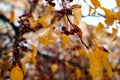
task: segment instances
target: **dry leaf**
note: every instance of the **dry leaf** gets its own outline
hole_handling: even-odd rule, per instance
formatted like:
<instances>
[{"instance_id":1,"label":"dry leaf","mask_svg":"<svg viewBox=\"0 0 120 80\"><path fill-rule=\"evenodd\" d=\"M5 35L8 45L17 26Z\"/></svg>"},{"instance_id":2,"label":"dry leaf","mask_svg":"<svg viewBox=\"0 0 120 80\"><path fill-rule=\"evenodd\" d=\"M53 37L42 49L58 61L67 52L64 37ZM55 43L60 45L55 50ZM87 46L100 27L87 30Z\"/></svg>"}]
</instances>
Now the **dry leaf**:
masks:
<instances>
[{"instance_id":1,"label":"dry leaf","mask_svg":"<svg viewBox=\"0 0 120 80\"><path fill-rule=\"evenodd\" d=\"M10 74L11 79L14 80L23 80L23 73L21 69L17 64L11 71Z\"/></svg>"},{"instance_id":2,"label":"dry leaf","mask_svg":"<svg viewBox=\"0 0 120 80\"><path fill-rule=\"evenodd\" d=\"M101 23L99 23L96 28L95 30L95 34L97 37L101 39L104 35L106 33L105 30L106 30L103 24Z\"/></svg>"},{"instance_id":3,"label":"dry leaf","mask_svg":"<svg viewBox=\"0 0 120 80\"><path fill-rule=\"evenodd\" d=\"M82 37L82 31L77 25L73 24L73 26L76 32L81 39Z\"/></svg>"},{"instance_id":4,"label":"dry leaf","mask_svg":"<svg viewBox=\"0 0 120 80\"><path fill-rule=\"evenodd\" d=\"M15 12L12 10L10 13L10 21L8 22L12 23L14 21L15 17Z\"/></svg>"},{"instance_id":5,"label":"dry leaf","mask_svg":"<svg viewBox=\"0 0 120 80\"><path fill-rule=\"evenodd\" d=\"M74 24L78 25L80 21L82 16L82 12L80 8L75 8L73 9L72 9L74 17Z\"/></svg>"},{"instance_id":6,"label":"dry leaf","mask_svg":"<svg viewBox=\"0 0 120 80\"><path fill-rule=\"evenodd\" d=\"M116 3L119 8L120 6L120 0L116 0Z\"/></svg>"},{"instance_id":7,"label":"dry leaf","mask_svg":"<svg viewBox=\"0 0 120 80\"><path fill-rule=\"evenodd\" d=\"M106 69L109 76L110 78L112 75L112 70L110 66L110 64L108 60L108 56L109 52L103 47L102 46L98 46L95 51L93 50L89 53L90 65L90 72L93 78L93 80L100 80L103 74L103 69L105 66L105 70Z\"/></svg>"},{"instance_id":8,"label":"dry leaf","mask_svg":"<svg viewBox=\"0 0 120 80\"><path fill-rule=\"evenodd\" d=\"M53 32L53 28L51 26L47 28L39 35L39 39L40 43L41 43L47 46L47 45L52 44L54 44L55 43L57 39L57 35Z\"/></svg>"},{"instance_id":9,"label":"dry leaf","mask_svg":"<svg viewBox=\"0 0 120 80\"><path fill-rule=\"evenodd\" d=\"M38 23L41 23L43 27L47 27L50 26L51 22L53 18L53 15L49 13L43 16L38 19Z\"/></svg>"},{"instance_id":10,"label":"dry leaf","mask_svg":"<svg viewBox=\"0 0 120 80\"><path fill-rule=\"evenodd\" d=\"M61 35L62 42L62 46L65 47L69 47L70 49L71 44L69 38L70 37L64 34Z\"/></svg>"},{"instance_id":11,"label":"dry leaf","mask_svg":"<svg viewBox=\"0 0 120 80\"><path fill-rule=\"evenodd\" d=\"M115 19L119 20L120 22L120 11L119 11L115 13L114 14Z\"/></svg>"},{"instance_id":12,"label":"dry leaf","mask_svg":"<svg viewBox=\"0 0 120 80\"><path fill-rule=\"evenodd\" d=\"M114 16L113 12L106 8L102 7L100 8L103 9L106 15L105 22L106 24L110 26L113 25L114 19L115 19Z\"/></svg>"},{"instance_id":13,"label":"dry leaf","mask_svg":"<svg viewBox=\"0 0 120 80\"><path fill-rule=\"evenodd\" d=\"M52 72L55 73L58 69L58 65L56 64L52 64L51 67Z\"/></svg>"},{"instance_id":14,"label":"dry leaf","mask_svg":"<svg viewBox=\"0 0 120 80\"><path fill-rule=\"evenodd\" d=\"M91 0L92 4L94 5L95 9L101 6L100 2L97 0Z\"/></svg>"}]
</instances>

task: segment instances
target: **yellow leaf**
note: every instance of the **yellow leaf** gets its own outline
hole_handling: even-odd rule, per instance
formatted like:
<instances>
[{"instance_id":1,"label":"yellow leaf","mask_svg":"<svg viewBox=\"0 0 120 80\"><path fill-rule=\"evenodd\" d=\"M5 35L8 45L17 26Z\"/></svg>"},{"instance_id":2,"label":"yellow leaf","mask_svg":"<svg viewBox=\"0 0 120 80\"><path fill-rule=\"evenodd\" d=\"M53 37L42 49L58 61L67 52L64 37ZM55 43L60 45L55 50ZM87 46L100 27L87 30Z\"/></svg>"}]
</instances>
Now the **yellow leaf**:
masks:
<instances>
[{"instance_id":1,"label":"yellow leaf","mask_svg":"<svg viewBox=\"0 0 120 80\"><path fill-rule=\"evenodd\" d=\"M26 53L25 55L21 60L22 64L25 64L31 62L32 55L31 54L31 53Z\"/></svg>"},{"instance_id":2,"label":"yellow leaf","mask_svg":"<svg viewBox=\"0 0 120 80\"><path fill-rule=\"evenodd\" d=\"M35 65L36 63L37 59L36 61L37 52L37 48L33 45L31 45L33 50L32 55L32 61Z\"/></svg>"},{"instance_id":3,"label":"yellow leaf","mask_svg":"<svg viewBox=\"0 0 120 80\"><path fill-rule=\"evenodd\" d=\"M81 70L77 67L75 70L75 71L77 75L77 80L79 80L81 76Z\"/></svg>"},{"instance_id":4,"label":"yellow leaf","mask_svg":"<svg viewBox=\"0 0 120 80\"><path fill-rule=\"evenodd\" d=\"M72 9L74 17L74 24L78 25L82 16L82 12L80 8L76 8Z\"/></svg>"},{"instance_id":5,"label":"yellow leaf","mask_svg":"<svg viewBox=\"0 0 120 80\"><path fill-rule=\"evenodd\" d=\"M73 4L70 8L70 9L81 8L83 6L76 4L74 6Z\"/></svg>"},{"instance_id":6,"label":"yellow leaf","mask_svg":"<svg viewBox=\"0 0 120 80\"><path fill-rule=\"evenodd\" d=\"M116 0L116 3L119 8L120 6L120 0Z\"/></svg>"},{"instance_id":7,"label":"yellow leaf","mask_svg":"<svg viewBox=\"0 0 120 80\"><path fill-rule=\"evenodd\" d=\"M30 27L32 28L36 27L38 23L37 24L37 20L36 22L33 18L28 18L28 19L30 23Z\"/></svg>"},{"instance_id":8,"label":"yellow leaf","mask_svg":"<svg viewBox=\"0 0 120 80\"><path fill-rule=\"evenodd\" d=\"M51 26L47 28L39 35L39 40L42 44L46 45L46 46L50 44L54 44L55 43L57 39L57 35L53 32L53 28Z\"/></svg>"},{"instance_id":9,"label":"yellow leaf","mask_svg":"<svg viewBox=\"0 0 120 80\"><path fill-rule=\"evenodd\" d=\"M65 47L69 47L70 49L71 44L70 43L69 36L68 36L64 34L61 35L62 41L62 46Z\"/></svg>"},{"instance_id":10,"label":"yellow leaf","mask_svg":"<svg viewBox=\"0 0 120 80\"><path fill-rule=\"evenodd\" d=\"M38 23L41 23L43 27L48 27L50 25L53 18L53 15L49 13L43 16L38 19Z\"/></svg>"},{"instance_id":11,"label":"yellow leaf","mask_svg":"<svg viewBox=\"0 0 120 80\"><path fill-rule=\"evenodd\" d=\"M8 22L12 23L14 21L15 17L15 12L12 10L10 13L10 21Z\"/></svg>"},{"instance_id":12,"label":"yellow leaf","mask_svg":"<svg viewBox=\"0 0 120 80\"><path fill-rule=\"evenodd\" d=\"M58 69L58 65L56 64L52 64L51 67L52 72L55 73Z\"/></svg>"},{"instance_id":13,"label":"yellow leaf","mask_svg":"<svg viewBox=\"0 0 120 80\"><path fill-rule=\"evenodd\" d=\"M97 0L91 0L92 4L94 5L95 9L101 6L100 2Z\"/></svg>"},{"instance_id":14,"label":"yellow leaf","mask_svg":"<svg viewBox=\"0 0 120 80\"><path fill-rule=\"evenodd\" d=\"M108 39L109 44L115 40L117 36L118 30L116 28L112 28L112 34L105 35L104 38L107 39Z\"/></svg>"},{"instance_id":15,"label":"yellow leaf","mask_svg":"<svg viewBox=\"0 0 120 80\"><path fill-rule=\"evenodd\" d=\"M120 22L120 11L119 11L115 13L114 14L115 19L118 19Z\"/></svg>"},{"instance_id":16,"label":"yellow leaf","mask_svg":"<svg viewBox=\"0 0 120 80\"><path fill-rule=\"evenodd\" d=\"M98 38L102 38L105 33L105 28L103 24L101 23L99 23L96 28L95 31L95 33Z\"/></svg>"},{"instance_id":17,"label":"yellow leaf","mask_svg":"<svg viewBox=\"0 0 120 80\"><path fill-rule=\"evenodd\" d=\"M90 66L90 72L93 77L93 80L100 80L102 76L103 72L103 68L105 67L105 69L106 69L109 76L110 78L112 76L112 72L109 61L108 60L108 55L109 53L108 52L104 47L100 46L96 48L96 50L89 53L89 57L91 65Z\"/></svg>"},{"instance_id":18,"label":"yellow leaf","mask_svg":"<svg viewBox=\"0 0 120 80\"><path fill-rule=\"evenodd\" d=\"M22 70L24 73L25 76L26 74L26 69L25 64L22 64Z\"/></svg>"},{"instance_id":19,"label":"yellow leaf","mask_svg":"<svg viewBox=\"0 0 120 80\"><path fill-rule=\"evenodd\" d=\"M16 65L11 71L10 74L12 80L23 80L23 73L21 69L22 68L18 68L20 67Z\"/></svg>"},{"instance_id":20,"label":"yellow leaf","mask_svg":"<svg viewBox=\"0 0 120 80\"><path fill-rule=\"evenodd\" d=\"M113 12L106 8L102 7L100 8L103 9L106 15L105 22L106 24L110 26L113 25L114 19L115 19L114 16Z\"/></svg>"},{"instance_id":21,"label":"yellow leaf","mask_svg":"<svg viewBox=\"0 0 120 80\"><path fill-rule=\"evenodd\" d=\"M93 52L89 53L89 59L90 59L90 72L93 78L93 80L100 80L102 76L103 73L103 66L99 56L99 54L93 51ZM98 55L96 56L96 55ZM97 56L98 56L98 57Z\"/></svg>"}]
</instances>

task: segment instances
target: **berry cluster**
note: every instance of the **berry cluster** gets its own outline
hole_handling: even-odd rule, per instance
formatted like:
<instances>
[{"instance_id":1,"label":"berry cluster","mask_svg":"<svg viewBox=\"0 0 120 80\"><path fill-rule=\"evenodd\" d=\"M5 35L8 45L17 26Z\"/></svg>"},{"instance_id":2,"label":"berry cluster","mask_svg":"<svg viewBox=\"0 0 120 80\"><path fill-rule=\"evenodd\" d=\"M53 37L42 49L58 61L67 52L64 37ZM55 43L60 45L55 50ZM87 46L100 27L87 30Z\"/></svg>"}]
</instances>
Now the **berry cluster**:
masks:
<instances>
[{"instance_id":1,"label":"berry cluster","mask_svg":"<svg viewBox=\"0 0 120 80\"><path fill-rule=\"evenodd\" d=\"M72 10L69 8L65 8L67 9L63 9L56 11L58 14L64 16L65 14L70 15L72 15Z\"/></svg>"},{"instance_id":2,"label":"berry cluster","mask_svg":"<svg viewBox=\"0 0 120 80\"><path fill-rule=\"evenodd\" d=\"M46 0L49 5L53 6L57 5L52 1L54 0Z\"/></svg>"},{"instance_id":3,"label":"berry cluster","mask_svg":"<svg viewBox=\"0 0 120 80\"><path fill-rule=\"evenodd\" d=\"M20 20L17 22L19 22L21 26L20 31L21 29L20 33L21 31L21 34L23 34L27 32L34 31L34 32L43 26L41 25L43 24L38 23L36 27L32 28L34 27L30 27L30 24L28 19L31 18L32 18L34 17L30 14L25 14L19 17Z\"/></svg>"},{"instance_id":4,"label":"berry cluster","mask_svg":"<svg viewBox=\"0 0 120 80\"><path fill-rule=\"evenodd\" d=\"M22 51L27 52L28 50L27 46L24 45L24 43L27 43L26 38L21 38L19 41L19 43L22 43L20 44L19 45L22 50Z\"/></svg>"},{"instance_id":5,"label":"berry cluster","mask_svg":"<svg viewBox=\"0 0 120 80\"><path fill-rule=\"evenodd\" d=\"M70 31L67 30L65 26L63 26L62 29L63 33L67 35L74 35L75 32L76 34L76 30L75 29L71 29Z\"/></svg>"}]
</instances>

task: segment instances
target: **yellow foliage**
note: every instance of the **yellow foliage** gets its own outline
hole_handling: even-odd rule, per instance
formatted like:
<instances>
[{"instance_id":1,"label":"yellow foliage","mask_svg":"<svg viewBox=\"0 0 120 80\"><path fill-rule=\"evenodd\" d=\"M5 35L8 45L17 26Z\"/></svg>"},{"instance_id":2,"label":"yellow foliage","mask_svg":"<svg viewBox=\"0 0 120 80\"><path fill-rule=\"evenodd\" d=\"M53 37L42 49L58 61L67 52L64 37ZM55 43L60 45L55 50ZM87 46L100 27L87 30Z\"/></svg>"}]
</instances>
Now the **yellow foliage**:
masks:
<instances>
[{"instance_id":1,"label":"yellow foliage","mask_svg":"<svg viewBox=\"0 0 120 80\"><path fill-rule=\"evenodd\" d=\"M103 24L101 23L99 23L96 28L95 31L96 36L98 36L99 38L103 38L102 37L105 33L105 28Z\"/></svg>"},{"instance_id":2,"label":"yellow foliage","mask_svg":"<svg viewBox=\"0 0 120 80\"><path fill-rule=\"evenodd\" d=\"M80 8L78 7L72 9L74 17L74 24L78 25L82 16L82 12Z\"/></svg>"},{"instance_id":3,"label":"yellow foliage","mask_svg":"<svg viewBox=\"0 0 120 80\"><path fill-rule=\"evenodd\" d=\"M65 47L69 47L70 49L71 44L69 38L70 37L64 34L61 35L62 41L62 46Z\"/></svg>"},{"instance_id":4,"label":"yellow foliage","mask_svg":"<svg viewBox=\"0 0 120 80\"><path fill-rule=\"evenodd\" d=\"M32 63L36 64L36 63L37 59L36 61L37 52L37 48L33 45L31 45L33 50L32 55Z\"/></svg>"},{"instance_id":5,"label":"yellow foliage","mask_svg":"<svg viewBox=\"0 0 120 80\"><path fill-rule=\"evenodd\" d=\"M49 13L43 16L38 19L38 23L41 23L43 27L47 27L50 26L51 22L53 18L53 15Z\"/></svg>"},{"instance_id":6,"label":"yellow foliage","mask_svg":"<svg viewBox=\"0 0 120 80\"><path fill-rule=\"evenodd\" d=\"M94 5L95 9L101 6L100 2L97 0L91 0L92 4Z\"/></svg>"},{"instance_id":7,"label":"yellow foliage","mask_svg":"<svg viewBox=\"0 0 120 80\"><path fill-rule=\"evenodd\" d=\"M40 43L41 43L47 46L47 45L52 44L54 44L55 43L57 39L57 35L53 32L53 28L51 26L47 28L39 35L39 39Z\"/></svg>"},{"instance_id":8,"label":"yellow foliage","mask_svg":"<svg viewBox=\"0 0 120 80\"><path fill-rule=\"evenodd\" d=\"M29 18L28 19L30 23L30 27L32 28L36 27L38 23L36 22L38 21L36 21L32 18L31 17Z\"/></svg>"},{"instance_id":9,"label":"yellow foliage","mask_svg":"<svg viewBox=\"0 0 120 80\"><path fill-rule=\"evenodd\" d=\"M10 76L12 80L23 80L23 73L21 69L17 64L11 71Z\"/></svg>"},{"instance_id":10,"label":"yellow foliage","mask_svg":"<svg viewBox=\"0 0 120 80\"><path fill-rule=\"evenodd\" d=\"M8 22L12 23L14 21L15 17L15 12L12 10L10 13L10 21Z\"/></svg>"},{"instance_id":11,"label":"yellow foliage","mask_svg":"<svg viewBox=\"0 0 120 80\"><path fill-rule=\"evenodd\" d=\"M77 80L79 80L81 76L81 70L77 67L75 70L75 71L77 75Z\"/></svg>"},{"instance_id":12,"label":"yellow foliage","mask_svg":"<svg viewBox=\"0 0 120 80\"><path fill-rule=\"evenodd\" d=\"M113 12L106 8L102 7L100 8L103 9L106 15L105 22L106 24L110 26L113 25L114 19L115 19L114 16Z\"/></svg>"},{"instance_id":13,"label":"yellow foliage","mask_svg":"<svg viewBox=\"0 0 120 80\"><path fill-rule=\"evenodd\" d=\"M120 6L120 0L116 0L116 3L119 8Z\"/></svg>"},{"instance_id":14,"label":"yellow foliage","mask_svg":"<svg viewBox=\"0 0 120 80\"><path fill-rule=\"evenodd\" d=\"M115 13L114 14L115 19L118 19L120 22L120 11L119 11Z\"/></svg>"},{"instance_id":15,"label":"yellow foliage","mask_svg":"<svg viewBox=\"0 0 120 80\"><path fill-rule=\"evenodd\" d=\"M36 62L37 50L37 48L33 45L31 45L33 51L29 53L26 53L24 57L21 61L24 67L24 64L31 62L35 64ZM23 70L24 70L24 69L23 68Z\"/></svg>"},{"instance_id":16,"label":"yellow foliage","mask_svg":"<svg viewBox=\"0 0 120 80\"><path fill-rule=\"evenodd\" d=\"M90 64L91 62L90 67L90 72L93 78L93 80L100 80L103 74L103 69L105 66L105 70L106 69L109 76L110 77L112 77L112 72L109 61L108 60L108 51L105 50L104 47L100 46L98 47L97 47L95 51L91 51L89 54Z\"/></svg>"},{"instance_id":17,"label":"yellow foliage","mask_svg":"<svg viewBox=\"0 0 120 80\"><path fill-rule=\"evenodd\" d=\"M52 64L51 67L52 72L55 73L58 69L58 65L56 64Z\"/></svg>"}]
</instances>

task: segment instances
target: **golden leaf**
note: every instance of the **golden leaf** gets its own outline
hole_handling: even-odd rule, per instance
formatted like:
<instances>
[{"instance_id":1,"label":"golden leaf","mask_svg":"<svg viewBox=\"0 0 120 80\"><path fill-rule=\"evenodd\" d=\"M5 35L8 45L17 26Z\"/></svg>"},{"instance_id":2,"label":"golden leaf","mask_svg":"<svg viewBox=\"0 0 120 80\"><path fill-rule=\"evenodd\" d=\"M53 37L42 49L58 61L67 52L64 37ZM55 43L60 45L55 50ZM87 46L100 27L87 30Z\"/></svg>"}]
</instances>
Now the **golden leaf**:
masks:
<instances>
[{"instance_id":1,"label":"golden leaf","mask_svg":"<svg viewBox=\"0 0 120 80\"><path fill-rule=\"evenodd\" d=\"M113 25L114 19L115 19L114 16L113 12L106 8L102 7L100 8L103 9L106 15L105 22L106 24L110 26Z\"/></svg>"},{"instance_id":2,"label":"golden leaf","mask_svg":"<svg viewBox=\"0 0 120 80\"><path fill-rule=\"evenodd\" d=\"M28 19L30 23L30 27L33 28L37 26L38 22L36 21L32 18L28 18Z\"/></svg>"},{"instance_id":3,"label":"golden leaf","mask_svg":"<svg viewBox=\"0 0 120 80\"><path fill-rule=\"evenodd\" d=\"M116 3L119 8L120 6L120 0L116 0Z\"/></svg>"},{"instance_id":4,"label":"golden leaf","mask_svg":"<svg viewBox=\"0 0 120 80\"><path fill-rule=\"evenodd\" d=\"M51 67L52 72L55 73L58 69L58 65L56 64L52 64Z\"/></svg>"},{"instance_id":5,"label":"golden leaf","mask_svg":"<svg viewBox=\"0 0 120 80\"><path fill-rule=\"evenodd\" d=\"M102 38L105 33L105 28L103 24L101 23L99 23L96 28L95 31L96 36L98 36L98 38Z\"/></svg>"},{"instance_id":6,"label":"golden leaf","mask_svg":"<svg viewBox=\"0 0 120 80\"><path fill-rule=\"evenodd\" d=\"M22 64L25 64L31 62L32 55L31 54L31 53L26 53L25 55L21 60Z\"/></svg>"},{"instance_id":7,"label":"golden leaf","mask_svg":"<svg viewBox=\"0 0 120 80\"><path fill-rule=\"evenodd\" d=\"M43 27L47 27L50 26L51 22L53 18L53 15L49 13L43 16L38 19L38 23L41 23Z\"/></svg>"},{"instance_id":8,"label":"golden leaf","mask_svg":"<svg viewBox=\"0 0 120 80\"><path fill-rule=\"evenodd\" d=\"M79 80L81 76L81 70L77 67L75 70L75 71L77 75L77 80Z\"/></svg>"},{"instance_id":9,"label":"golden leaf","mask_svg":"<svg viewBox=\"0 0 120 80\"><path fill-rule=\"evenodd\" d=\"M35 65L36 63L37 59L36 61L37 52L37 48L33 45L31 45L33 50L32 55L32 61Z\"/></svg>"},{"instance_id":10,"label":"golden leaf","mask_svg":"<svg viewBox=\"0 0 120 80\"><path fill-rule=\"evenodd\" d=\"M74 24L78 25L82 16L82 12L80 8L76 8L72 9L74 17Z\"/></svg>"},{"instance_id":11,"label":"golden leaf","mask_svg":"<svg viewBox=\"0 0 120 80\"><path fill-rule=\"evenodd\" d=\"M97 53L93 51L94 52L89 53L90 65L90 74L92 75L93 79L94 80L100 80L102 76L103 72L103 66L98 53ZM98 57L97 58L97 56L98 56Z\"/></svg>"},{"instance_id":12,"label":"golden leaf","mask_svg":"<svg viewBox=\"0 0 120 80\"><path fill-rule=\"evenodd\" d=\"M25 64L22 64L22 69L25 76L26 74L26 69Z\"/></svg>"},{"instance_id":13,"label":"golden leaf","mask_svg":"<svg viewBox=\"0 0 120 80\"><path fill-rule=\"evenodd\" d=\"M76 4L74 6L73 4L70 8L70 9L81 8L83 6Z\"/></svg>"},{"instance_id":14,"label":"golden leaf","mask_svg":"<svg viewBox=\"0 0 120 80\"><path fill-rule=\"evenodd\" d=\"M10 74L11 79L14 80L23 80L23 73L21 69L22 68L18 68L20 67L16 65L11 71Z\"/></svg>"},{"instance_id":15,"label":"golden leaf","mask_svg":"<svg viewBox=\"0 0 120 80\"><path fill-rule=\"evenodd\" d=\"M108 34L103 37L106 39L108 39L109 45L111 43L116 39L118 31L116 28L112 28L112 34Z\"/></svg>"},{"instance_id":16,"label":"golden leaf","mask_svg":"<svg viewBox=\"0 0 120 80\"><path fill-rule=\"evenodd\" d=\"M100 2L97 0L91 0L92 4L94 5L95 9L101 6Z\"/></svg>"},{"instance_id":17,"label":"golden leaf","mask_svg":"<svg viewBox=\"0 0 120 80\"><path fill-rule=\"evenodd\" d=\"M12 10L10 13L10 21L8 22L12 23L14 21L15 17L15 12Z\"/></svg>"},{"instance_id":18,"label":"golden leaf","mask_svg":"<svg viewBox=\"0 0 120 80\"><path fill-rule=\"evenodd\" d=\"M54 44L55 43L57 39L57 35L53 32L53 28L51 26L47 28L39 35L39 40L42 44L46 45L46 46L50 44Z\"/></svg>"},{"instance_id":19,"label":"golden leaf","mask_svg":"<svg viewBox=\"0 0 120 80\"><path fill-rule=\"evenodd\" d=\"M120 22L120 11L119 11L115 13L114 14L115 19L118 19Z\"/></svg>"},{"instance_id":20,"label":"golden leaf","mask_svg":"<svg viewBox=\"0 0 120 80\"><path fill-rule=\"evenodd\" d=\"M93 78L93 80L100 80L103 74L103 69L105 66L105 70L106 69L109 76L110 78L112 76L112 72L109 61L108 60L108 56L109 52L103 47L102 46L98 46L95 51L91 51L89 54L90 64L91 62L90 68L90 72Z\"/></svg>"},{"instance_id":21,"label":"golden leaf","mask_svg":"<svg viewBox=\"0 0 120 80\"><path fill-rule=\"evenodd\" d=\"M69 47L70 49L71 44L69 38L70 37L64 34L61 35L62 41L62 46L65 47Z\"/></svg>"}]
</instances>

